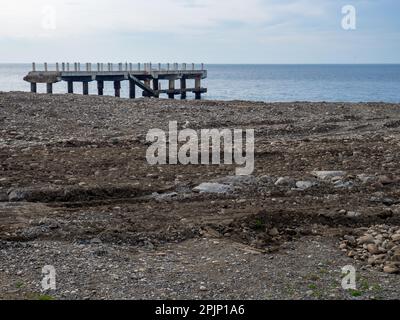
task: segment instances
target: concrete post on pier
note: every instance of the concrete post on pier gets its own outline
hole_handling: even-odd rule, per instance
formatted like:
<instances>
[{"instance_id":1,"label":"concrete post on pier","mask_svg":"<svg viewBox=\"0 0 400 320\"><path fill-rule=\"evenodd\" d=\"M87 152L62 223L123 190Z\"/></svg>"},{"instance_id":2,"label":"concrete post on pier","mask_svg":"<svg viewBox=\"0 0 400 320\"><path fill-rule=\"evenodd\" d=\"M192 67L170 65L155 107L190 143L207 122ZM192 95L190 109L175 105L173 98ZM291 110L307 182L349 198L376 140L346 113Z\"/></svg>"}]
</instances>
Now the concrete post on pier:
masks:
<instances>
[{"instance_id":1,"label":"concrete post on pier","mask_svg":"<svg viewBox=\"0 0 400 320\"><path fill-rule=\"evenodd\" d=\"M83 83L82 81L83 89L83 95L89 95L89 82L85 81Z\"/></svg>"},{"instance_id":2,"label":"concrete post on pier","mask_svg":"<svg viewBox=\"0 0 400 320\"><path fill-rule=\"evenodd\" d=\"M68 92L69 94L73 94L73 90L74 92L73 87L73 81L69 81L67 82L68 86L67 84L68 88Z\"/></svg>"},{"instance_id":3,"label":"concrete post on pier","mask_svg":"<svg viewBox=\"0 0 400 320\"><path fill-rule=\"evenodd\" d=\"M201 100L201 78L199 77L195 79L195 99L197 100Z\"/></svg>"},{"instance_id":4,"label":"concrete post on pier","mask_svg":"<svg viewBox=\"0 0 400 320\"><path fill-rule=\"evenodd\" d=\"M115 97L120 97L121 82L119 81L114 81Z\"/></svg>"},{"instance_id":5,"label":"concrete post on pier","mask_svg":"<svg viewBox=\"0 0 400 320\"><path fill-rule=\"evenodd\" d=\"M51 83L47 83L46 85L47 91L46 89L47 93L48 94L52 94L53 92L53 84Z\"/></svg>"},{"instance_id":6,"label":"concrete post on pier","mask_svg":"<svg viewBox=\"0 0 400 320\"><path fill-rule=\"evenodd\" d=\"M101 96L104 94L104 81L102 80L98 80L97 83L98 95Z\"/></svg>"},{"instance_id":7,"label":"concrete post on pier","mask_svg":"<svg viewBox=\"0 0 400 320\"><path fill-rule=\"evenodd\" d=\"M131 99L135 99L136 95L136 88L135 83L131 78L129 81L129 98Z\"/></svg>"},{"instance_id":8,"label":"concrete post on pier","mask_svg":"<svg viewBox=\"0 0 400 320\"><path fill-rule=\"evenodd\" d=\"M174 79L170 79L169 82L169 90L172 91L168 93L168 98L170 99L174 99L175 82L175 80Z\"/></svg>"},{"instance_id":9,"label":"concrete post on pier","mask_svg":"<svg viewBox=\"0 0 400 320\"><path fill-rule=\"evenodd\" d=\"M186 80L185 78L181 78L180 82L181 94L181 99L184 100L185 100L187 96L186 89L187 88L186 84Z\"/></svg>"},{"instance_id":10,"label":"concrete post on pier","mask_svg":"<svg viewBox=\"0 0 400 320\"><path fill-rule=\"evenodd\" d=\"M37 91L37 84L32 82L30 84L31 88L31 92L34 93L38 92Z\"/></svg>"},{"instance_id":11,"label":"concrete post on pier","mask_svg":"<svg viewBox=\"0 0 400 320\"><path fill-rule=\"evenodd\" d=\"M158 98L159 98L159 92L158 94L159 86L159 80L157 79L153 79L153 90L156 92L155 97Z\"/></svg>"}]
</instances>

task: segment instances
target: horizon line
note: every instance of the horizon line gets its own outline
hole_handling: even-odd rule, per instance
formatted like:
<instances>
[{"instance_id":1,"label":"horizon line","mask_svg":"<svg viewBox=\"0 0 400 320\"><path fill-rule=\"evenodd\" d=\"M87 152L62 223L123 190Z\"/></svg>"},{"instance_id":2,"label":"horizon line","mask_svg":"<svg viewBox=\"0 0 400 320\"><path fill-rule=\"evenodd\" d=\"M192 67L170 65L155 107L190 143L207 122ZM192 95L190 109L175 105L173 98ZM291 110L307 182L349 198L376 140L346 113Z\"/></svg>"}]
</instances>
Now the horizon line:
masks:
<instances>
[{"instance_id":1,"label":"horizon line","mask_svg":"<svg viewBox=\"0 0 400 320\"><path fill-rule=\"evenodd\" d=\"M400 65L400 61L398 62L377 62L355 63L348 62L342 63L290 63L292 62L284 63L245 63L247 62L239 63L223 63L209 62L211 63L203 62L194 62L195 64L199 64L203 63L206 65ZM40 62L35 61L25 62L1 62L0 60L0 64L32 64L33 62L38 63L47 63L54 64L58 61L50 62L46 61ZM76 62L81 63L90 63L94 64L99 63L106 63L104 62L87 62L73 61L72 63ZM169 62L153 62L156 64L160 63L162 64L166 64ZM116 62L109 62L117 64L122 62L121 61ZM135 62L138 63L148 63L146 62ZM125 63L125 61L121 63ZM68 62L70 61L65 61ZM184 63L186 62L181 62Z\"/></svg>"}]
</instances>

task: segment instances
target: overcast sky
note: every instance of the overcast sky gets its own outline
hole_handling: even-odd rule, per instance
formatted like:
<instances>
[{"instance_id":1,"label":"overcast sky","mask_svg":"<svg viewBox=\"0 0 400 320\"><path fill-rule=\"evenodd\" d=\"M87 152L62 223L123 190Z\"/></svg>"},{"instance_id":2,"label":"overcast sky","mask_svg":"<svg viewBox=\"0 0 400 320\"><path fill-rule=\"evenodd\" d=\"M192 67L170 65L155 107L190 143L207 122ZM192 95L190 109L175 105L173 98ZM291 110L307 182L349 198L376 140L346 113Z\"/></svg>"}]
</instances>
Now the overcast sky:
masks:
<instances>
[{"instance_id":1,"label":"overcast sky","mask_svg":"<svg viewBox=\"0 0 400 320\"><path fill-rule=\"evenodd\" d=\"M0 62L58 61L103 62L186 62L223 63L400 63L400 0L178 0L16 0L10 1L0 0ZM356 30L344 30L341 23L343 18L342 9L343 5L353 5L356 9Z\"/></svg>"}]
</instances>

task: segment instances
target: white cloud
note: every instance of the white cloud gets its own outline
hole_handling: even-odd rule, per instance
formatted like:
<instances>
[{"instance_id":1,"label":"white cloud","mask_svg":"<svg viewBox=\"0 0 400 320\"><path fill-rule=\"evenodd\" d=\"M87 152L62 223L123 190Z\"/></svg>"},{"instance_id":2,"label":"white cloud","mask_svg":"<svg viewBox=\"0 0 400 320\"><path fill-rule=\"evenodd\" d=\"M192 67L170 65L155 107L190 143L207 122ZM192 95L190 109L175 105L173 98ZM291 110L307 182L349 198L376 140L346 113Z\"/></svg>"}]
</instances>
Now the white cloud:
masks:
<instances>
[{"instance_id":1,"label":"white cloud","mask_svg":"<svg viewBox=\"0 0 400 320\"><path fill-rule=\"evenodd\" d=\"M181 34L197 33L212 30L219 27L225 23L238 23L251 27L294 16L322 15L324 6L315 0L280 1L274 0L151 0L146 1L138 0L40 0L14 0L2 5L0 12L0 38L30 38L55 36L59 37L78 36L95 34L99 35L110 36L114 33L157 32L163 32ZM43 29L43 19L47 18L42 10L47 6L54 6L56 14L56 29Z\"/></svg>"}]
</instances>

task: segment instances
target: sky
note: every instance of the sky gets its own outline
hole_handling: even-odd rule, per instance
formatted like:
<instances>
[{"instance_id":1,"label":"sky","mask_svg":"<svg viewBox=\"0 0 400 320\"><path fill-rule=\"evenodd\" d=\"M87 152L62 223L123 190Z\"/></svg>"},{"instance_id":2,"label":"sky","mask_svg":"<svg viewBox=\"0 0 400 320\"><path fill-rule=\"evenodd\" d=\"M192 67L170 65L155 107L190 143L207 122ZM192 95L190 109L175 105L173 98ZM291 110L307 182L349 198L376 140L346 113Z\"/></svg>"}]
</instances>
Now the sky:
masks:
<instances>
[{"instance_id":1,"label":"sky","mask_svg":"<svg viewBox=\"0 0 400 320\"><path fill-rule=\"evenodd\" d=\"M284 63L400 63L400 0L182 0L0 0L0 62L125 62L168 62L276 64ZM355 30L343 28L342 20L349 14L341 11L346 4L355 8Z\"/></svg>"}]
</instances>

